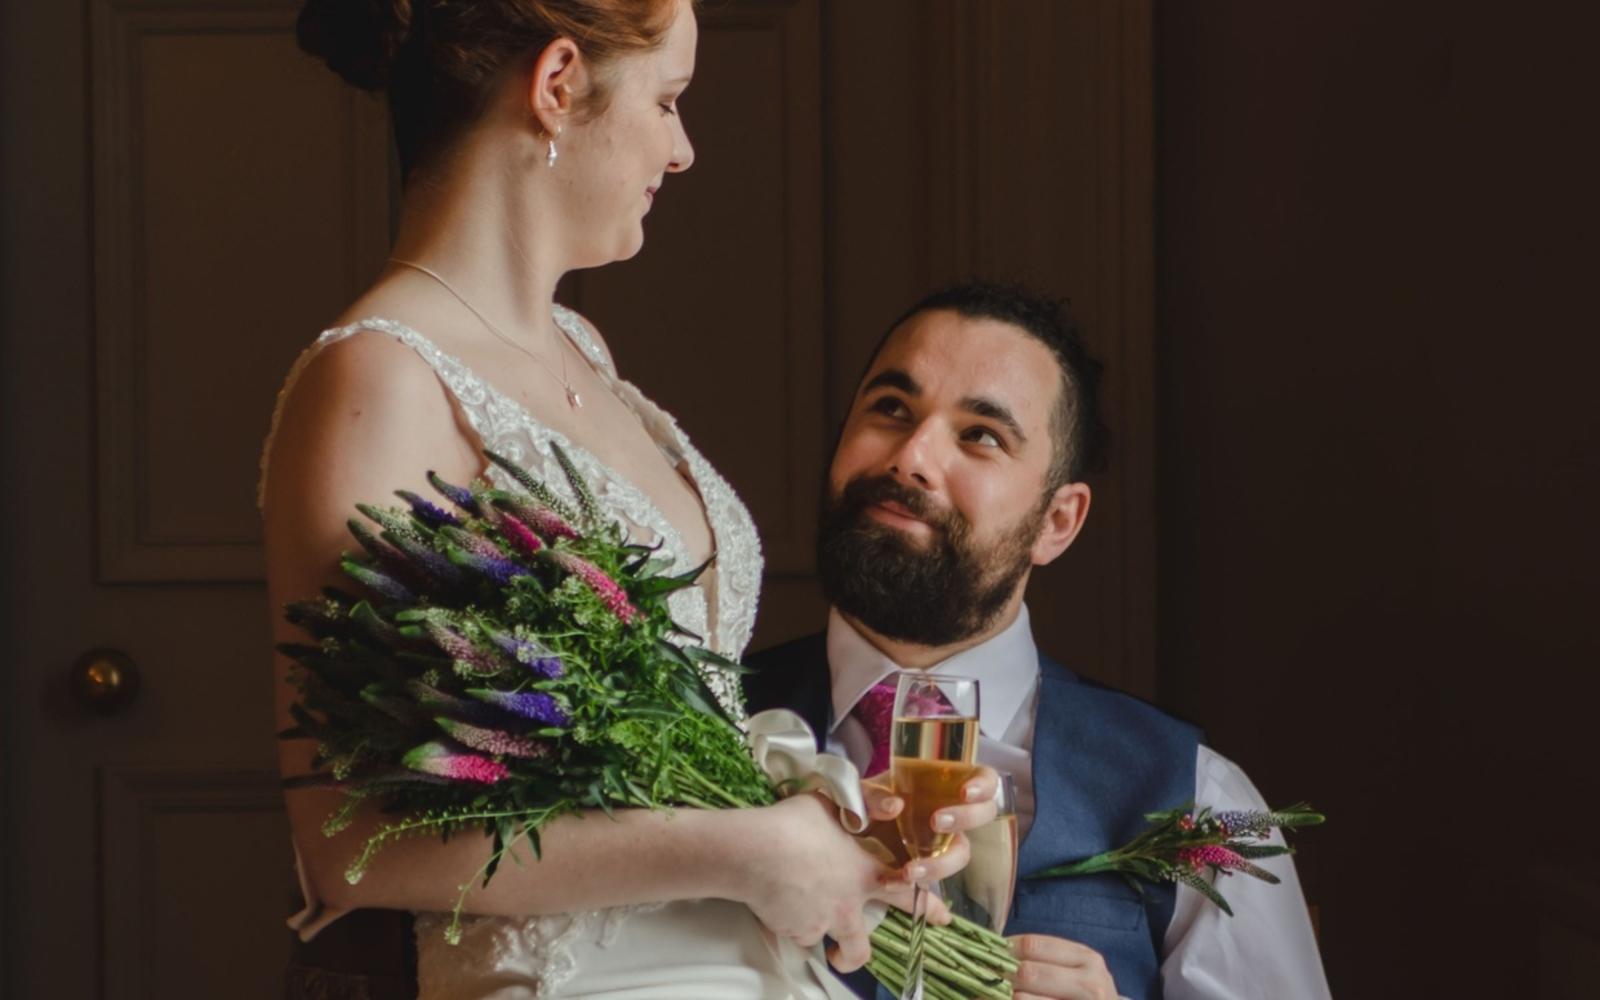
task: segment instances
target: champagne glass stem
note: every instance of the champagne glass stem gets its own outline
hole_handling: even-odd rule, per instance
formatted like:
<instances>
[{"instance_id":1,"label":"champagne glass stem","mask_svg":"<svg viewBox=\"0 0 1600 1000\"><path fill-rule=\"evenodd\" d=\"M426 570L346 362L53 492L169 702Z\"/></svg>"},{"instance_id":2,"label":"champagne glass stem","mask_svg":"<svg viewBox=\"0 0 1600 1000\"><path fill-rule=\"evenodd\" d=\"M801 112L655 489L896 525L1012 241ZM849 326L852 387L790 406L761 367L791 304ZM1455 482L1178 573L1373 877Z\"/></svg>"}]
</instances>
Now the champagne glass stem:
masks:
<instances>
[{"instance_id":1,"label":"champagne glass stem","mask_svg":"<svg viewBox=\"0 0 1600 1000\"><path fill-rule=\"evenodd\" d=\"M908 943L909 949L906 977L900 1000L923 1000L923 964L928 888L923 880L914 881L911 931Z\"/></svg>"}]
</instances>

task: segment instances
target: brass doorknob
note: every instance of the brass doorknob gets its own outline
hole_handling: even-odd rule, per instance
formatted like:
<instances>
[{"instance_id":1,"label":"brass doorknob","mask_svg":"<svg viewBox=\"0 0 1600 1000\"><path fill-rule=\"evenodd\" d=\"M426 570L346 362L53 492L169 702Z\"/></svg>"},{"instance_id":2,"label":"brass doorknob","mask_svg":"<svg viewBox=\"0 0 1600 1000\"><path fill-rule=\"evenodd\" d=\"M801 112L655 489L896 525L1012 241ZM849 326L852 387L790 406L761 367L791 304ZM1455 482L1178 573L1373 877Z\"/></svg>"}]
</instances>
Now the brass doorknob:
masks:
<instances>
[{"instance_id":1,"label":"brass doorknob","mask_svg":"<svg viewBox=\"0 0 1600 1000\"><path fill-rule=\"evenodd\" d=\"M98 712L111 713L123 708L133 701L140 688L140 671L130 657L119 651L107 649L94 649L81 656L71 670L71 684L74 695L80 703Z\"/></svg>"}]
</instances>

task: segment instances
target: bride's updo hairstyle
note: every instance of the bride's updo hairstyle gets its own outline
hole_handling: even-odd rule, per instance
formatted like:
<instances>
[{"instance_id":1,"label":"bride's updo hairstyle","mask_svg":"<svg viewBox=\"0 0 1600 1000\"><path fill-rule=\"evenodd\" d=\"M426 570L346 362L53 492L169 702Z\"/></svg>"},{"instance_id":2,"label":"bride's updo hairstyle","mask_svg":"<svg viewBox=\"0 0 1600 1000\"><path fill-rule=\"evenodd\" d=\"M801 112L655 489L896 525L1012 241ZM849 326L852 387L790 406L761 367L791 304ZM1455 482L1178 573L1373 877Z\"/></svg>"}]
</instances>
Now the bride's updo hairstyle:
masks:
<instances>
[{"instance_id":1,"label":"bride's updo hairstyle","mask_svg":"<svg viewBox=\"0 0 1600 1000\"><path fill-rule=\"evenodd\" d=\"M432 159L479 118L502 74L512 67L525 68L556 38L572 39L590 65L594 87L582 97L580 112L591 117L604 110L606 94L605 64L616 56L650 49L659 44L672 20L677 0L307 0L297 21L299 47L322 60L350 84L364 90L387 93L403 175Z\"/></svg>"}]
</instances>

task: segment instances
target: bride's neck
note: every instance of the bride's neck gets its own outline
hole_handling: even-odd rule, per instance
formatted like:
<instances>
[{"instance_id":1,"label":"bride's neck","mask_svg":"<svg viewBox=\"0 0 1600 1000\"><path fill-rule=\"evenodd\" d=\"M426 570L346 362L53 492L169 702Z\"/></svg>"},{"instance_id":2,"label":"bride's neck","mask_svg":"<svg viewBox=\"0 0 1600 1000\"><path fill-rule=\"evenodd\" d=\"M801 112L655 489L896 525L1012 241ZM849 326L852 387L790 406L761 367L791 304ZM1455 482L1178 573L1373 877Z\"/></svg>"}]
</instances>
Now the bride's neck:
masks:
<instances>
[{"instance_id":1,"label":"bride's neck","mask_svg":"<svg viewBox=\"0 0 1600 1000\"><path fill-rule=\"evenodd\" d=\"M556 206L548 203L554 191L506 167L515 159L469 142L450 162L447 169L414 178L403 197L393 257L420 264L438 273L466 300L513 336L534 335L551 323L550 308L556 284L568 268L558 238L559 226L537 223L554 217Z\"/></svg>"}]
</instances>

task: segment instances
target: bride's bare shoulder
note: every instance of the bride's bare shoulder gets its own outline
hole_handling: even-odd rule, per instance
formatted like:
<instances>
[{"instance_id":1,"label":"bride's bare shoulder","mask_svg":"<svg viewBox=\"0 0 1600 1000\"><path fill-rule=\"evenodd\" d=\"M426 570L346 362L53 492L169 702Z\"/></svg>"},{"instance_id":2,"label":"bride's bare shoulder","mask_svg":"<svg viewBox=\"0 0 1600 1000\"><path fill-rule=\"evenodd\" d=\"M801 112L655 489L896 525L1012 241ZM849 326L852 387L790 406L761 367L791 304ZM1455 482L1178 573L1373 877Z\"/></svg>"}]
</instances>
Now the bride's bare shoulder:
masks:
<instances>
[{"instance_id":1,"label":"bride's bare shoulder","mask_svg":"<svg viewBox=\"0 0 1600 1000\"><path fill-rule=\"evenodd\" d=\"M337 500L335 508L346 510L353 500L384 496L399 486L426 489L425 470L432 468L458 476L476 474L478 464L472 443L464 436L447 390L416 350L392 336L378 330L361 330L322 344L305 363L285 398L268 458L272 474L266 480L265 508L270 512L289 490L297 495L287 503L294 508L315 498Z\"/></svg>"},{"instance_id":2,"label":"bride's bare shoulder","mask_svg":"<svg viewBox=\"0 0 1600 1000\"><path fill-rule=\"evenodd\" d=\"M435 414L449 410L446 394L429 364L410 346L393 335L374 329L357 329L321 345L305 363L285 402L286 418L290 410L325 412L328 416L359 411L379 416L391 416L433 410Z\"/></svg>"}]
</instances>

